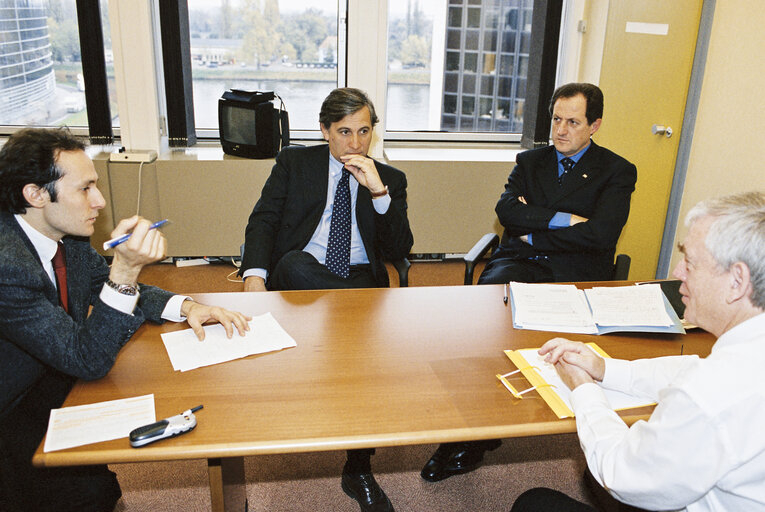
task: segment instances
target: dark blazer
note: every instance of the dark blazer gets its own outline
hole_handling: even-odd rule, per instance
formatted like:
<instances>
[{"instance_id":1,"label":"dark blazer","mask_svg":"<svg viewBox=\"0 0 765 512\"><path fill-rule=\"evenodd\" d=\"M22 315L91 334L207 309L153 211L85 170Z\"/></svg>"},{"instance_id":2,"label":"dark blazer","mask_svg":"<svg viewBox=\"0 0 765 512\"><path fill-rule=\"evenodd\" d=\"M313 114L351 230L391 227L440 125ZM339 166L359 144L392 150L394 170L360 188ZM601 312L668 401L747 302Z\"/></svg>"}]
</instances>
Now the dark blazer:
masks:
<instances>
[{"instance_id":1,"label":"dark blazer","mask_svg":"<svg viewBox=\"0 0 765 512\"><path fill-rule=\"evenodd\" d=\"M42 266L36 251L12 214L0 213L0 421L4 418L31 389L49 376L59 379L64 376L95 380L106 374L112 366L118 352L145 319L161 322L161 313L172 294L154 287L142 285L139 303L133 315L124 314L104 304L99 297L103 284L108 277L109 268L104 258L97 254L87 241L64 237L70 315L58 303L58 293ZM49 406L59 407L60 403Z\"/></svg>"},{"instance_id":2,"label":"dark blazer","mask_svg":"<svg viewBox=\"0 0 765 512\"><path fill-rule=\"evenodd\" d=\"M245 248L240 272L252 268L264 268L270 273L281 258L289 251L305 249L319 223L327 201L329 166L329 146L325 144L311 147L287 146L277 155L275 164L249 219L245 234ZM380 287L388 286L388 276L383 261L400 259L407 256L414 242L407 216L406 191L407 181L404 173L390 166L374 161L382 182L389 188L391 203L387 212L382 216L374 210L369 189L359 185L355 210L358 227L375 279Z\"/></svg>"},{"instance_id":3,"label":"dark blazer","mask_svg":"<svg viewBox=\"0 0 765 512\"><path fill-rule=\"evenodd\" d=\"M631 195L635 188L637 173L635 166L616 154L591 142L590 146L560 187L557 180L558 165L555 149L551 146L520 153L495 210L505 231L497 256L525 258L546 255L556 281L609 280L612 275L616 244L629 213ZM547 225L558 211L580 215L590 220L569 227L550 230ZM517 237L531 233L532 245L523 242ZM525 197L527 204L520 202L519 196Z\"/></svg>"}]
</instances>

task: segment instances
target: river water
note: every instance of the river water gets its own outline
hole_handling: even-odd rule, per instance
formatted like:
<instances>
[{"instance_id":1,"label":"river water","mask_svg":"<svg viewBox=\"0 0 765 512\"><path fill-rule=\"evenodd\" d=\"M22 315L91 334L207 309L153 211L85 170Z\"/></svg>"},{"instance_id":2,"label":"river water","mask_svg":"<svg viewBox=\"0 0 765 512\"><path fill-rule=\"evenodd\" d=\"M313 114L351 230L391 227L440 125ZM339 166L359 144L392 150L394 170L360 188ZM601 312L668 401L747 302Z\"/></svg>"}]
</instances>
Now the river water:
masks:
<instances>
[{"instance_id":1,"label":"river water","mask_svg":"<svg viewBox=\"0 0 765 512\"><path fill-rule=\"evenodd\" d=\"M225 91L233 88L254 91L275 91L284 101L289 114L291 130L318 130L318 116L322 101L336 85L332 82L271 80L193 80L195 122L197 129L218 129L218 100ZM410 131L427 129L429 84L388 84L386 130L403 130Z\"/></svg>"}]
</instances>

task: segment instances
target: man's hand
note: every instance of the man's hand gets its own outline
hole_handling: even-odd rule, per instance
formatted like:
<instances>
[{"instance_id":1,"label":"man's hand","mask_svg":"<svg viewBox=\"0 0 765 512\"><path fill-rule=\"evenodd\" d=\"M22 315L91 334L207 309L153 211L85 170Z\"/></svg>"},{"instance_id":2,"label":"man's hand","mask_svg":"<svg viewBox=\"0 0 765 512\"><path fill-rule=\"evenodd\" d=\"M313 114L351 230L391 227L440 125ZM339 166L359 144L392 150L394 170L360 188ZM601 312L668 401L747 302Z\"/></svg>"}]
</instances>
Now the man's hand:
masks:
<instances>
[{"instance_id":1,"label":"man's hand","mask_svg":"<svg viewBox=\"0 0 765 512\"><path fill-rule=\"evenodd\" d=\"M265 280L258 276L248 276L244 281L244 292L254 292L267 291L265 284Z\"/></svg>"},{"instance_id":2,"label":"man's hand","mask_svg":"<svg viewBox=\"0 0 765 512\"><path fill-rule=\"evenodd\" d=\"M605 364L604 360L583 343L573 341L563 338L554 338L545 343L539 350L539 354L545 357L545 361L555 365L556 369L564 382L573 390L579 385L587 382L602 381L605 371Z\"/></svg>"},{"instance_id":3,"label":"man's hand","mask_svg":"<svg viewBox=\"0 0 765 512\"><path fill-rule=\"evenodd\" d=\"M190 300L185 300L181 306L181 314L186 317L188 323L199 340L203 341L205 337L205 333L203 328L203 324L213 321L221 324L224 328L229 339L233 336L233 329L235 326L240 336L244 336L245 332L249 330L248 322L251 318L237 312L218 307L204 305Z\"/></svg>"},{"instance_id":4,"label":"man's hand","mask_svg":"<svg viewBox=\"0 0 765 512\"><path fill-rule=\"evenodd\" d=\"M116 238L131 232L130 238L125 242L115 247L109 278L114 282L120 284L133 284L137 282L138 276L143 266L164 259L166 255L166 239L158 229L150 229L151 222L139 216L135 216L121 220L111 234L111 238Z\"/></svg>"},{"instance_id":5,"label":"man's hand","mask_svg":"<svg viewBox=\"0 0 765 512\"><path fill-rule=\"evenodd\" d=\"M380 178L373 160L362 155L354 154L341 156L340 159L359 184L367 188L373 194L378 194L383 192L385 187Z\"/></svg>"}]
</instances>

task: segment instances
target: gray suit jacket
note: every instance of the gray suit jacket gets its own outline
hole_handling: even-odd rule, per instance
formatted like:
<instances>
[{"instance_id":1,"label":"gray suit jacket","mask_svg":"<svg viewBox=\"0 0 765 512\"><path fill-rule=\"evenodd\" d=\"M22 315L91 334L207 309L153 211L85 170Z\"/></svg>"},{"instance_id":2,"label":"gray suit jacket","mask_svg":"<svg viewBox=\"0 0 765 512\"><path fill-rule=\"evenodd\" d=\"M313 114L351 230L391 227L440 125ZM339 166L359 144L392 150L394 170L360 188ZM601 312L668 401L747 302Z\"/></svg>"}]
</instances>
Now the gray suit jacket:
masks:
<instances>
[{"instance_id":1,"label":"gray suit jacket","mask_svg":"<svg viewBox=\"0 0 765 512\"><path fill-rule=\"evenodd\" d=\"M109 273L108 263L85 240L65 237L66 259L70 315L58 303L58 295L55 287L44 270L33 246L11 214L0 213L0 420L35 386L48 375L56 374L58 380L63 375L85 379L98 379L109 371L119 350L146 319L161 323L161 314L172 293L150 286L141 286L140 302L133 315L124 314L104 304L98 296Z\"/></svg>"}]
</instances>

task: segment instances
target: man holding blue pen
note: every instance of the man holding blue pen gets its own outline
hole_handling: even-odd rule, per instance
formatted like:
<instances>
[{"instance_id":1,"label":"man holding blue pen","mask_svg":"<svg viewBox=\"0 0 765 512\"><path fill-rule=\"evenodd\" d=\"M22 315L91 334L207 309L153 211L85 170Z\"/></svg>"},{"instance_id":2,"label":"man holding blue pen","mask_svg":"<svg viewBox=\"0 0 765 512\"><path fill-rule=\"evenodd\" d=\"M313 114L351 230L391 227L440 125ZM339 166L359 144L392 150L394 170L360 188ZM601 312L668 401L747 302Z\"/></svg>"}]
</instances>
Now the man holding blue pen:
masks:
<instances>
[{"instance_id":1,"label":"man holding blue pen","mask_svg":"<svg viewBox=\"0 0 765 512\"><path fill-rule=\"evenodd\" d=\"M30 459L46 430L50 409L60 407L76 378L97 379L108 373L119 351L144 321L187 321L201 341L205 336L201 325L209 321L221 322L229 336L247 331L247 318L242 314L208 306L136 281L143 266L165 258L166 241L159 229L151 229L151 222L136 216L120 221L111 235L116 239L130 233L129 239L115 246L111 268L87 241L100 210L106 205L97 185L97 173L81 142L64 129L24 129L11 136L0 152L0 510L111 511L122 493L114 475L104 466L53 468L33 468Z\"/></svg>"}]
</instances>

